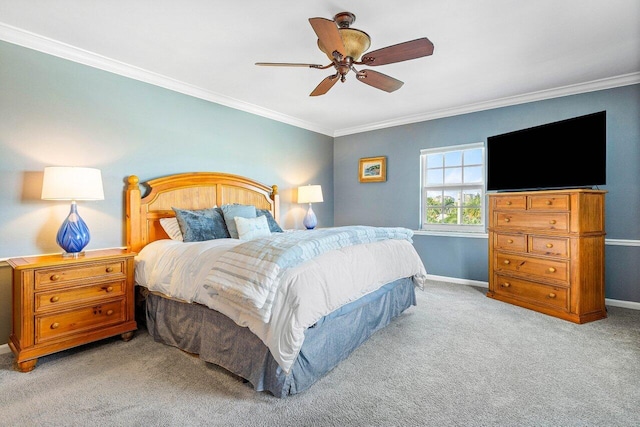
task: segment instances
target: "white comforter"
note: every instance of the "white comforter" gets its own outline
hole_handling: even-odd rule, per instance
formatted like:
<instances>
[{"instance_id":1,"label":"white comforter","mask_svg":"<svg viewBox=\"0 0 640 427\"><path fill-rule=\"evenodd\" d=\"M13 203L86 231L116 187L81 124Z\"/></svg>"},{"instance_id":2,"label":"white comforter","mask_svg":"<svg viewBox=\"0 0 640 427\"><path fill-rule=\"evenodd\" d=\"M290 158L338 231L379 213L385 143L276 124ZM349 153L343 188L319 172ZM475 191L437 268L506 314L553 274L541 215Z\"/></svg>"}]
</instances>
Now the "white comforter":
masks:
<instances>
[{"instance_id":1,"label":"white comforter","mask_svg":"<svg viewBox=\"0 0 640 427\"><path fill-rule=\"evenodd\" d=\"M328 252L287 270L280 276L269 320L265 322L248 307L244 307L221 293L212 292L205 285L213 280L211 266L224 252L243 242L237 239L219 239L204 242L186 243L169 240L160 240L147 245L136 258L135 280L137 284L177 299L203 304L224 314L241 326L246 326L264 342L277 362L285 372L289 371L304 341L304 331L324 316L344 305L376 290L386 283L405 277L413 277L416 284L421 288L427 275L424 266L412 244L405 240L387 240L346 247Z\"/></svg>"}]
</instances>

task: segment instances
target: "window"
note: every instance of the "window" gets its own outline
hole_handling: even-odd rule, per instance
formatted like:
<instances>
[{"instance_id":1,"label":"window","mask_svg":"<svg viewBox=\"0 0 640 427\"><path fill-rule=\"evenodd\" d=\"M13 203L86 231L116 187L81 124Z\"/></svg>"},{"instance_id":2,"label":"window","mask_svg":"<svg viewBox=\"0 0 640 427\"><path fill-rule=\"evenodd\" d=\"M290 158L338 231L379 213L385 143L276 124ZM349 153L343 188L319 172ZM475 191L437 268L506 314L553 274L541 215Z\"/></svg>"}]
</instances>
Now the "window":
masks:
<instances>
[{"instance_id":1,"label":"window","mask_svg":"<svg viewBox=\"0 0 640 427\"><path fill-rule=\"evenodd\" d=\"M484 232L484 190L485 186L484 177L484 143L479 143L456 146L421 150L421 229L433 231L453 231Z\"/></svg>"}]
</instances>

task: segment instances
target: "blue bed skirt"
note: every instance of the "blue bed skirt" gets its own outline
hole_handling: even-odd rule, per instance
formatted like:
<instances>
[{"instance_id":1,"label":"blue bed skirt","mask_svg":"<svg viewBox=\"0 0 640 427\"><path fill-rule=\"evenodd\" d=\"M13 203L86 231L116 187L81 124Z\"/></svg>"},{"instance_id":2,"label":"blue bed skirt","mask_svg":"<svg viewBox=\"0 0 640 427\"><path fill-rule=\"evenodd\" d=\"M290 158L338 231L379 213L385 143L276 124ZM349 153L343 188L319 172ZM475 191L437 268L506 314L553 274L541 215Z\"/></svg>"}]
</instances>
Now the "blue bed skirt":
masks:
<instances>
[{"instance_id":1,"label":"blue bed skirt","mask_svg":"<svg viewBox=\"0 0 640 427\"><path fill-rule=\"evenodd\" d=\"M258 391L267 391L280 398L304 391L345 359L374 333L388 324L412 305L416 305L415 286L410 277L387 284L378 290L331 313L323 318L305 332L305 341L290 373L286 375L275 361L264 343L247 328L239 326L222 314L203 305L185 303L153 294L147 295L146 304L147 329L155 340L198 355L204 361L218 365L245 379Z\"/></svg>"}]
</instances>

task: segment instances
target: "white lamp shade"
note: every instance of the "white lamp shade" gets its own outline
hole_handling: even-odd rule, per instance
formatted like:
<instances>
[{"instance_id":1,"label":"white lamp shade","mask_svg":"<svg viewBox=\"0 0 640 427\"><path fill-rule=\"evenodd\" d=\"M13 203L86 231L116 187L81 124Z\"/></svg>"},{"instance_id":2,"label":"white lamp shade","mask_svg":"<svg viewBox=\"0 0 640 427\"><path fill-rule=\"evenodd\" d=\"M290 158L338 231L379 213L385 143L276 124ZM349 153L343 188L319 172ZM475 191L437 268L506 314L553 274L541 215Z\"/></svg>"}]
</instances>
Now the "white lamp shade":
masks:
<instances>
[{"instance_id":1,"label":"white lamp shade","mask_svg":"<svg viewBox=\"0 0 640 427\"><path fill-rule=\"evenodd\" d=\"M298 203L316 203L323 202L323 197L322 192L321 185L309 185L305 186L298 187Z\"/></svg>"},{"instance_id":2,"label":"white lamp shade","mask_svg":"<svg viewBox=\"0 0 640 427\"><path fill-rule=\"evenodd\" d=\"M100 169L79 167L45 167L44 174L41 198L45 200L104 200L104 195Z\"/></svg>"}]
</instances>

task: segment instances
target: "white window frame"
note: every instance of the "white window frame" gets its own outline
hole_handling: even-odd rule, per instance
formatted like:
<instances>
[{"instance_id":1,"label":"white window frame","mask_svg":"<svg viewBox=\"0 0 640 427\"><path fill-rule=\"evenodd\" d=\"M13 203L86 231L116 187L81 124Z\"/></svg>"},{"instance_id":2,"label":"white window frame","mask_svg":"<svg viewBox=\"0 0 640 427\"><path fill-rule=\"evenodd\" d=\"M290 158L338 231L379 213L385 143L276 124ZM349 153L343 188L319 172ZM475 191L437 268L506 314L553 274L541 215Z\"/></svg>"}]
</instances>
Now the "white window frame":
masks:
<instances>
[{"instance_id":1,"label":"white window frame","mask_svg":"<svg viewBox=\"0 0 640 427\"><path fill-rule=\"evenodd\" d=\"M485 143L475 143L427 149L422 149L420 153L420 230L434 232L451 232L486 233L486 222L485 218L486 206L486 170ZM481 212L481 224L474 225L454 224L434 224L425 222L425 203L427 191L434 190L463 190L466 189L478 190L480 193L481 204L480 208ZM468 184L463 183L435 185L431 186L426 185L426 180L427 166L426 161L427 155L438 154L444 154L448 152L470 150L479 148L482 150L482 172L481 170L482 181ZM464 155L463 162L462 166L464 166Z\"/></svg>"}]
</instances>

